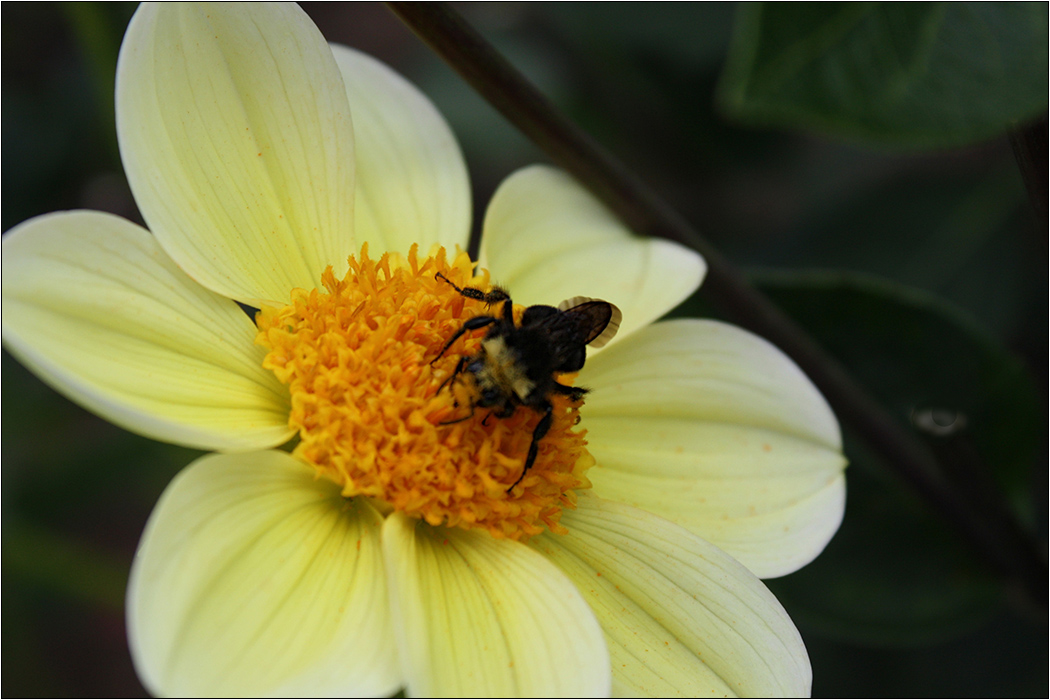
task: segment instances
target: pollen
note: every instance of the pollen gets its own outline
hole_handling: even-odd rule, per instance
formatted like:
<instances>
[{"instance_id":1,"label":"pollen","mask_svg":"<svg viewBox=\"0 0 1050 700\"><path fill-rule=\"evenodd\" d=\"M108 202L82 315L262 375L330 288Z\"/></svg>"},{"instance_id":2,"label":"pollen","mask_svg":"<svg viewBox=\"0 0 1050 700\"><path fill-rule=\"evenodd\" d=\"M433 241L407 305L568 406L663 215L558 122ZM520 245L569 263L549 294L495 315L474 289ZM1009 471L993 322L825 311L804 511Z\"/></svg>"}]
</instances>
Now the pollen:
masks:
<instances>
[{"instance_id":1,"label":"pollen","mask_svg":"<svg viewBox=\"0 0 1050 700\"><path fill-rule=\"evenodd\" d=\"M540 413L523 406L506 418L474 405L475 385L467 372L452 377L460 357L477 354L484 331L468 332L441 355L445 343L470 317L498 313L481 301L462 297L439 273L460 287L492 288L486 271L475 274L470 257L460 252L450 264L442 247L421 261L415 245L406 258L385 253L378 261L370 259L365 245L359 257L350 256L347 276L338 280L329 267L322 276L323 289L293 290L289 306L262 309L257 316L257 342L268 350L263 365L289 388L291 400L290 426L299 432L293 454L340 487L344 496L373 498L382 509L400 511L436 526L487 529L494 537L522 539L545 531L566 532L559 522L563 508L575 508L575 489L590 488L585 472L595 463L586 449L585 431L576 429L582 402L553 396L553 424L541 441L535 462L518 485L507 491L521 475ZM572 378L561 374L557 381L567 384Z\"/></svg>"}]
</instances>

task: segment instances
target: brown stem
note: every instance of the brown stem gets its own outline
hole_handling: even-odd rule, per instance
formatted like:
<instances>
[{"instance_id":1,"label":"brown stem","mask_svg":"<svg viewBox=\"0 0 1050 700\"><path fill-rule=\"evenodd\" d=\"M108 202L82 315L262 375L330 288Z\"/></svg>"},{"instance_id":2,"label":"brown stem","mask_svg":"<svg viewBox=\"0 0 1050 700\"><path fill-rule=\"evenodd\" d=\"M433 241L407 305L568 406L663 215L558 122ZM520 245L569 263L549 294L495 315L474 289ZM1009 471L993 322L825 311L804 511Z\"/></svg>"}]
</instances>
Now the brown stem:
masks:
<instances>
[{"instance_id":1,"label":"brown stem","mask_svg":"<svg viewBox=\"0 0 1050 700\"><path fill-rule=\"evenodd\" d=\"M1044 116L1011 132L1011 143L1039 226L1037 230L1044 233L1047 229L1048 217L1048 119Z\"/></svg>"}]
</instances>

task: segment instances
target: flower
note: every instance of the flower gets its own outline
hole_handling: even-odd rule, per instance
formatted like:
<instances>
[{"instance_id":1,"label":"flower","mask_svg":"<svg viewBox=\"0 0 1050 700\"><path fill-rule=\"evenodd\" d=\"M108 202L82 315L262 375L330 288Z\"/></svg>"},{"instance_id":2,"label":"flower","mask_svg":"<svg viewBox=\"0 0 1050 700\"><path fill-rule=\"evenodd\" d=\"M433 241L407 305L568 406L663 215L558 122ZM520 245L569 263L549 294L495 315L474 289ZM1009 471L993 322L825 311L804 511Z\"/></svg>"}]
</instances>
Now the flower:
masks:
<instances>
[{"instance_id":1,"label":"flower","mask_svg":"<svg viewBox=\"0 0 1050 700\"><path fill-rule=\"evenodd\" d=\"M567 175L546 167L526 168L502 184L485 214L479 271L456 248L466 243L470 208L466 169L449 129L424 97L388 68L356 52L328 44L297 6L167 5L141 6L127 31L117 70L118 134L126 172L151 233L120 218L93 212L54 213L22 223L3 240L3 336L10 350L49 384L116 424L157 439L218 451L189 465L167 488L143 533L128 590L129 639L137 671L151 692L175 695L383 695L597 695L615 691L659 695L796 695L809 693L811 672L803 643L783 609L756 576L785 575L816 557L839 525L845 500L838 426L826 403L793 363L766 342L726 324L693 320L652 323L696 289L705 270L699 256L669 242L637 239ZM588 360L577 380L592 390L585 404L558 402L553 426L520 490L508 494L539 416L523 407L510 417L452 422L464 385L444 381L475 338L438 363L432 350L482 307L434 276L485 287L488 270L524 304L549 303L584 293L616 303L625 314L618 338ZM233 300L261 308L257 327ZM274 449L297 433L294 454Z\"/></svg>"}]
</instances>

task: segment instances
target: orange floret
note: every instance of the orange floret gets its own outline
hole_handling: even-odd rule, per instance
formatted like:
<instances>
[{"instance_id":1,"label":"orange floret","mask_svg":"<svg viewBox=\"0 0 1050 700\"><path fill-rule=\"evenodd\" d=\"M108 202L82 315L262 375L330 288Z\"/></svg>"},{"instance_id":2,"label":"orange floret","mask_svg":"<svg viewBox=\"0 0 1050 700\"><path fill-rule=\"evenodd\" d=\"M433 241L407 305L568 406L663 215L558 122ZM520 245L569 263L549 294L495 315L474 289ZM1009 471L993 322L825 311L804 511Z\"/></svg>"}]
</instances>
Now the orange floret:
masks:
<instances>
[{"instance_id":1,"label":"orange floret","mask_svg":"<svg viewBox=\"0 0 1050 700\"><path fill-rule=\"evenodd\" d=\"M377 262L369 259L366 245L343 280L336 280L330 267L322 277L324 290L293 290L291 304L281 309L265 308L257 315L258 343L269 349L263 364L290 388L292 410L289 421L301 438L293 454L316 468L318 474L339 484L345 497L368 496L433 525L487 529L493 536L521 539L544 531L565 532L559 523L562 507L575 507L575 489L591 486L584 473L593 463L582 431L575 430L580 403L554 396L553 426L539 444L538 458L518 487L508 494L507 489L520 475L540 414L523 406L508 418L498 419L485 409L470 410L473 386L469 376L461 376L441 389L461 356L477 353L483 331L467 334L432 365L449 337L470 317L494 312L482 302L465 298L434 275L440 272L457 285L489 289L488 273L473 276L471 259L462 253L449 265L443 248L420 263L415 246L405 260L384 254Z\"/></svg>"}]
</instances>

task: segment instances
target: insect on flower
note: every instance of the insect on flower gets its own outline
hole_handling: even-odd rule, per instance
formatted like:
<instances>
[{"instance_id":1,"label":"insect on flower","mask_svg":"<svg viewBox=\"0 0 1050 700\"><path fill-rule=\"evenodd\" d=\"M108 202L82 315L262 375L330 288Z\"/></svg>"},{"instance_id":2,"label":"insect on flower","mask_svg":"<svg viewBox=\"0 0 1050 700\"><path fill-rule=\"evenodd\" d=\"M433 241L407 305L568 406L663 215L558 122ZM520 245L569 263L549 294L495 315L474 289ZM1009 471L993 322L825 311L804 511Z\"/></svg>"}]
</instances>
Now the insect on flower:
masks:
<instances>
[{"instance_id":1,"label":"insect on flower","mask_svg":"<svg viewBox=\"0 0 1050 700\"><path fill-rule=\"evenodd\" d=\"M551 396L562 395L579 402L589 390L560 384L553 375L580 371L584 365L587 344L598 349L614 337L622 318L620 310L609 302L578 296L564 301L558 307L535 305L526 308L519 324L514 323L512 299L506 290L496 287L487 292L471 287L458 287L439 272L436 277L445 281L465 297L482 301L489 306L503 302L501 316L482 315L469 319L450 337L433 363L442 357L452 344L467 332L489 327L477 354L460 358L453 372L440 388L452 383L464 371L473 376L477 392L472 401L470 416L476 407L493 408L497 418L508 418L521 406L529 407L543 416L535 428L522 472L507 490L508 494L522 481L537 457L539 442L551 427L553 409Z\"/></svg>"}]
</instances>

